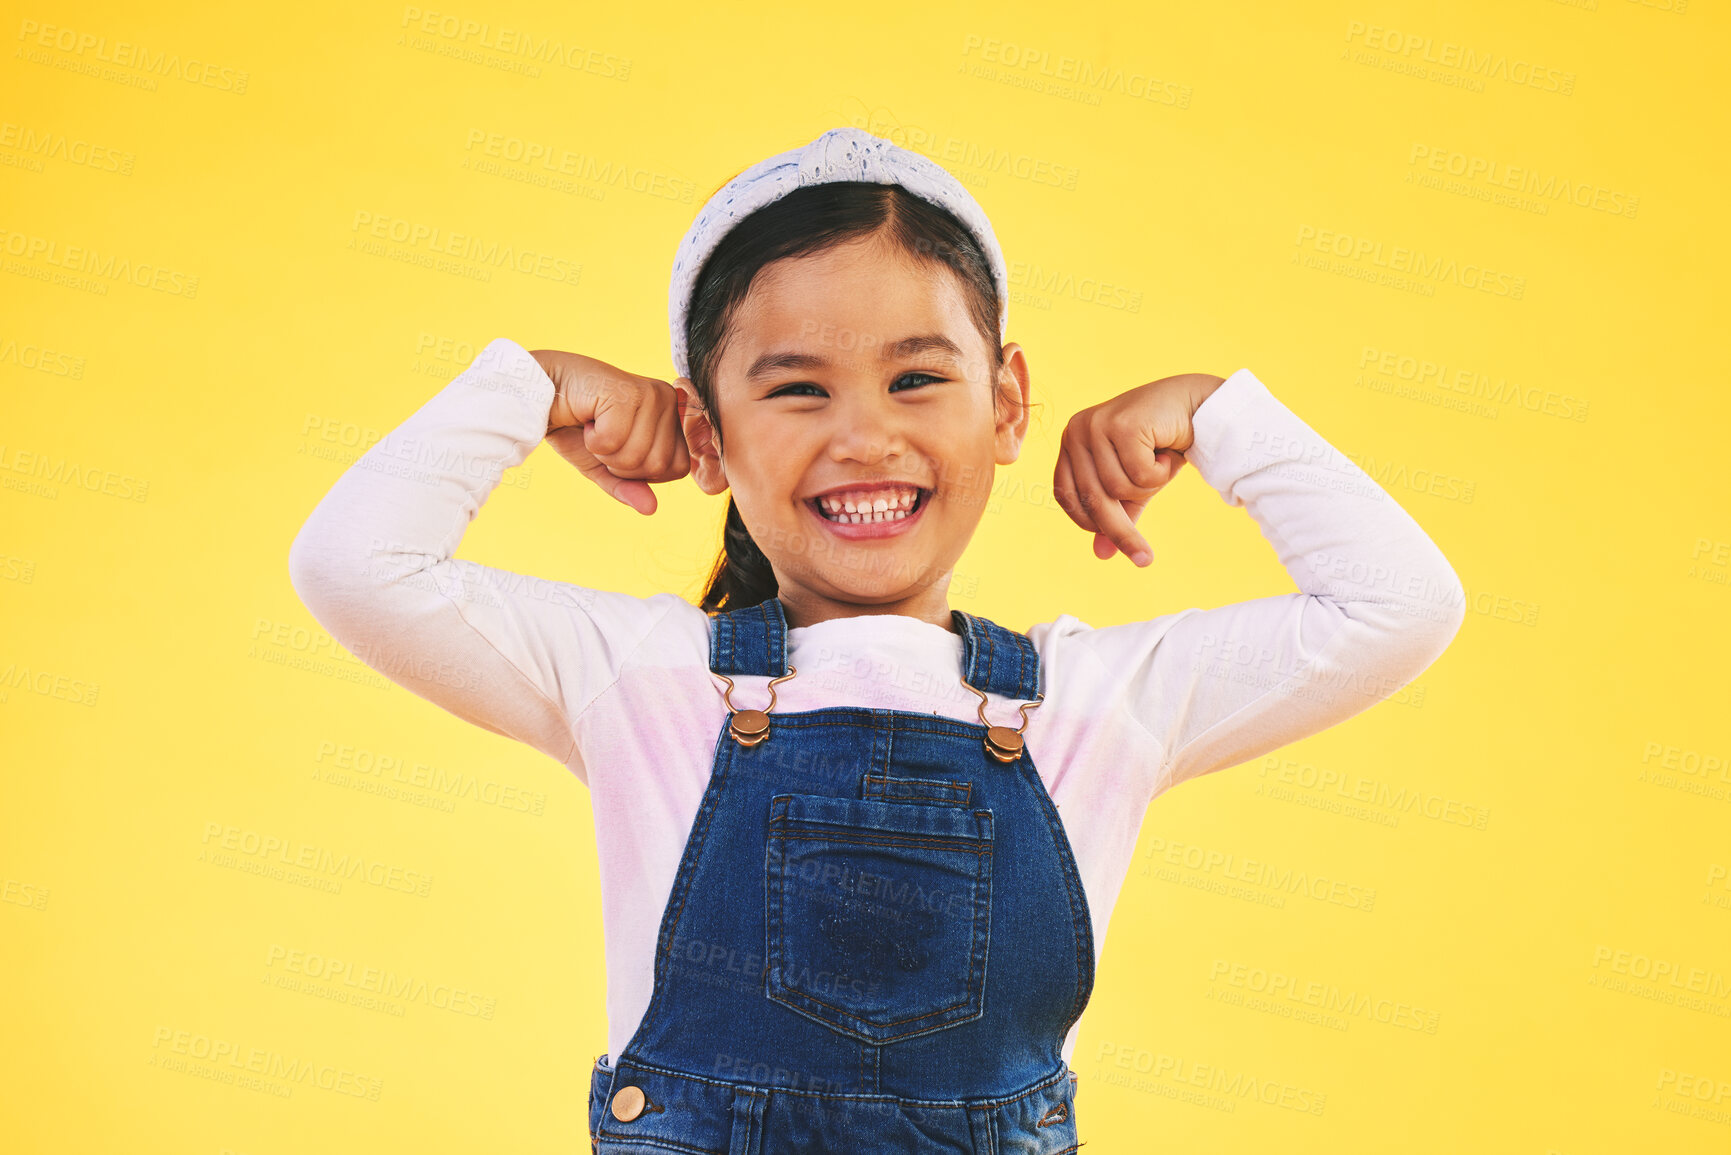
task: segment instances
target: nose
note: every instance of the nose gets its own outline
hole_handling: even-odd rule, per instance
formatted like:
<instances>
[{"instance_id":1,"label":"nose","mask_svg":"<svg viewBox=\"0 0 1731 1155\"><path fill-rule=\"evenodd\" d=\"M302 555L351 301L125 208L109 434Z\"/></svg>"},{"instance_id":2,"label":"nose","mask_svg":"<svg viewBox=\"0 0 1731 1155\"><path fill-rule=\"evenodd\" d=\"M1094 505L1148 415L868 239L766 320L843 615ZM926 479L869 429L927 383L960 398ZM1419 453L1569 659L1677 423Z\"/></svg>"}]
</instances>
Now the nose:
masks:
<instances>
[{"instance_id":1,"label":"nose","mask_svg":"<svg viewBox=\"0 0 1731 1155\"><path fill-rule=\"evenodd\" d=\"M854 397L850 403L834 407L834 424L830 432L829 453L833 461L873 465L889 459L904 460L910 451L906 425L912 416L906 409L897 406L891 397L881 394L874 396Z\"/></svg>"}]
</instances>

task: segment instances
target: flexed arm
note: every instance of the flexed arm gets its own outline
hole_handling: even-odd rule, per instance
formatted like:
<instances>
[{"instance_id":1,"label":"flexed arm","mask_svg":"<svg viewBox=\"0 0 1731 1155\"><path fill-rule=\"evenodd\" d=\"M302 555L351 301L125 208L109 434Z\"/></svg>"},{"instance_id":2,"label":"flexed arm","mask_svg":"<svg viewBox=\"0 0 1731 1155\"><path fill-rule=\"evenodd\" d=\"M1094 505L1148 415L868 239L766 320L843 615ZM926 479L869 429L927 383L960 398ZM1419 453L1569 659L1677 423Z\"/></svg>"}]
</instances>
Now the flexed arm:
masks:
<instances>
[{"instance_id":1,"label":"flexed arm","mask_svg":"<svg viewBox=\"0 0 1731 1155\"><path fill-rule=\"evenodd\" d=\"M1300 591L1208 609L1191 608L1145 621L1088 631L1075 637L1112 670L1119 703L1157 743L1153 794L1200 774L1232 766L1343 721L1398 691L1436 661L1457 634L1465 613L1464 589L1449 562L1413 518L1378 484L1281 403L1247 368L1223 379L1194 375L1154 382L1078 414L1065 434L1054 487L1061 504L1082 527L1096 531L1096 555L1146 548L1133 523L1147 502L1188 460L1228 505L1246 508Z\"/></svg>"},{"instance_id":2,"label":"flexed arm","mask_svg":"<svg viewBox=\"0 0 1731 1155\"><path fill-rule=\"evenodd\" d=\"M490 343L468 368L348 468L313 511L289 549L290 581L313 615L339 643L390 679L472 723L527 743L587 778L577 756L573 721L608 684L634 646L679 599L670 594L642 598L543 579L453 558L464 534L506 470L521 464L544 437L556 437L558 451L619 498L621 488L680 476L683 447L646 464L637 458L639 420L675 430L672 386L625 374L593 359L546 351L535 354L502 337ZM666 441L651 431L650 447Z\"/></svg>"}]
</instances>

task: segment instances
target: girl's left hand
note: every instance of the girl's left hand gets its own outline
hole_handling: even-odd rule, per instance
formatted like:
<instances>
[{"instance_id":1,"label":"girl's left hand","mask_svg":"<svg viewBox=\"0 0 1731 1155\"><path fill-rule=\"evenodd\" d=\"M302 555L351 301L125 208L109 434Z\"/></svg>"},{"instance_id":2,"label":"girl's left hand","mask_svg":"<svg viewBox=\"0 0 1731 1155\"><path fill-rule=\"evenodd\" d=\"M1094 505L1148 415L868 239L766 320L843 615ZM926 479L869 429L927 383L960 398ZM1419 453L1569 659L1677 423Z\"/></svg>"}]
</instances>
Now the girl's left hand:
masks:
<instances>
[{"instance_id":1,"label":"girl's left hand","mask_svg":"<svg viewBox=\"0 0 1731 1155\"><path fill-rule=\"evenodd\" d=\"M1074 414L1065 428L1054 474L1053 495L1076 524L1095 533L1094 548L1097 558L1108 559L1120 549L1139 566L1151 564L1153 553L1134 525L1150 499L1177 475L1194 440L1192 418L1198 407L1225 379L1205 374L1184 374L1154 381Z\"/></svg>"}]
</instances>

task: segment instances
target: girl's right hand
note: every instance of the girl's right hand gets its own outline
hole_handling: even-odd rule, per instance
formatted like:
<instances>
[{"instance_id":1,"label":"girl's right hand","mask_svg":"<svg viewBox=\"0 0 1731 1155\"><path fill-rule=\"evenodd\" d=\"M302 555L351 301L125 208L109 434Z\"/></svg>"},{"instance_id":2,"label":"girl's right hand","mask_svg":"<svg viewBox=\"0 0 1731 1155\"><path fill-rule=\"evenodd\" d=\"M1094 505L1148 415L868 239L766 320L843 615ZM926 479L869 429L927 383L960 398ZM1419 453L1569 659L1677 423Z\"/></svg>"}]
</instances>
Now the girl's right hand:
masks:
<instances>
[{"instance_id":1,"label":"girl's right hand","mask_svg":"<svg viewBox=\"0 0 1731 1155\"><path fill-rule=\"evenodd\" d=\"M617 500L647 515L657 510L657 500L648 483L674 481L689 474L690 463L682 427L683 395L666 381L631 374L588 356L553 350L533 350L532 354L556 386L556 395L550 411L546 439L558 453Z\"/></svg>"}]
</instances>

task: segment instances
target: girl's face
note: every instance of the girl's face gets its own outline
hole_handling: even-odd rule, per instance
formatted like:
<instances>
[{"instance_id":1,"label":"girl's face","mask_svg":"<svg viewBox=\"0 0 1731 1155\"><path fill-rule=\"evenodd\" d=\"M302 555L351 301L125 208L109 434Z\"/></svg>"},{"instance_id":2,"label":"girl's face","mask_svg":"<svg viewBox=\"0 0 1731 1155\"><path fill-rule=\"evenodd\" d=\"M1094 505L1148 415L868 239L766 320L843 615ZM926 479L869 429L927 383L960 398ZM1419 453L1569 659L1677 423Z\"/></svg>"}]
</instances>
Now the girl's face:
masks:
<instances>
[{"instance_id":1,"label":"girl's face","mask_svg":"<svg viewBox=\"0 0 1731 1155\"><path fill-rule=\"evenodd\" d=\"M690 404L684 421L695 480L710 495L730 488L742 518L771 564L792 627L859 613L901 613L949 627L948 578L978 524L991 490L995 466L1015 462L1027 426L1028 372L1017 345L1004 346L1002 369L992 378L988 347L971 319L960 280L944 265L917 260L875 235L807 256L774 262L763 269L734 316L714 377L722 440L718 450L708 418Z\"/></svg>"}]
</instances>

